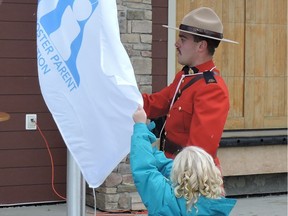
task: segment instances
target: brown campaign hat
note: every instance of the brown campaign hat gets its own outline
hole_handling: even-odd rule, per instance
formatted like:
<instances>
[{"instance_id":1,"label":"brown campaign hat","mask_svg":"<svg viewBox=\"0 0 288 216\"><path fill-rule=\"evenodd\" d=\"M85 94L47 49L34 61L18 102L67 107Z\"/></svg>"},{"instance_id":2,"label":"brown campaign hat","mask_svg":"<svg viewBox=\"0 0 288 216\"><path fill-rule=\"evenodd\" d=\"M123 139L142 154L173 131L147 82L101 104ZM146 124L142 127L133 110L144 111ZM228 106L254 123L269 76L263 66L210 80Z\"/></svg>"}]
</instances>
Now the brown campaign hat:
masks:
<instances>
[{"instance_id":1,"label":"brown campaign hat","mask_svg":"<svg viewBox=\"0 0 288 216\"><path fill-rule=\"evenodd\" d=\"M163 25L163 27L169 28L177 30L195 35L212 39L219 40L225 42L235 43L238 44L238 42L231 40L223 38L223 26L221 21L217 14L210 8L206 7L200 7L190 12L183 18L182 22L179 27L180 28Z\"/></svg>"}]
</instances>

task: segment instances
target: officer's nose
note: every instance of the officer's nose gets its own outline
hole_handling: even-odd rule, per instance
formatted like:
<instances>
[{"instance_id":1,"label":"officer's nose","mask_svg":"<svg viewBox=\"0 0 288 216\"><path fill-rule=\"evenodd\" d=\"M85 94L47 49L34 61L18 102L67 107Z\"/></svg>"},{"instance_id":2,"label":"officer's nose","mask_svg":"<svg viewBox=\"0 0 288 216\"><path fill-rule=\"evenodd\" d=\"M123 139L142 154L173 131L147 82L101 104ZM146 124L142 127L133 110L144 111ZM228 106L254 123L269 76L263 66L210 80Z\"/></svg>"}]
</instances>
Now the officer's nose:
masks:
<instances>
[{"instance_id":1,"label":"officer's nose","mask_svg":"<svg viewBox=\"0 0 288 216\"><path fill-rule=\"evenodd\" d=\"M178 48L180 47L180 43L179 38L175 43L175 47Z\"/></svg>"}]
</instances>

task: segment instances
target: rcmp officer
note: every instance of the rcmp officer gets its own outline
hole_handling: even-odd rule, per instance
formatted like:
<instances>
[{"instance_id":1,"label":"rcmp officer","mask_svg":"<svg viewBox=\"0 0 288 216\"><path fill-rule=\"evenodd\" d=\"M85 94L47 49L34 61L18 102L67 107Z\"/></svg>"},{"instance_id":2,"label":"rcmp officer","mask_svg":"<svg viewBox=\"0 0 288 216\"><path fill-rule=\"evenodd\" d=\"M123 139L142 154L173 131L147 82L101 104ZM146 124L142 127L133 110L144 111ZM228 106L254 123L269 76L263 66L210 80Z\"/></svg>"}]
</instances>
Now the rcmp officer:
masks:
<instances>
[{"instance_id":1,"label":"rcmp officer","mask_svg":"<svg viewBox=\"0 0 288 216\"><path fill-rule=\"evenodd\" d=\"M213 61L213 57L215 50L221 41L233 43L237 42L223 38L223 26L221 21L217 15L212 9L206 7L202 7L191 11L185 16L179 28L167 26L163 27L171 28L179 31L178 39L175 44L177 51L178 63L184 66L182 70L176 74L174 81L168 86L156 93L150 94L142 94L144 102L144 109L151 120L163 116L167 117L160 135L161 139L160 147L165 153L166 157L173 158L185 146L193 145L201 147L212 156L216 165L220 167L219 161L217 157L217 151L228 113L229 107L229 99L228 90L224 81L220 76L220 72Z\"/></svg>"}]
</instances>

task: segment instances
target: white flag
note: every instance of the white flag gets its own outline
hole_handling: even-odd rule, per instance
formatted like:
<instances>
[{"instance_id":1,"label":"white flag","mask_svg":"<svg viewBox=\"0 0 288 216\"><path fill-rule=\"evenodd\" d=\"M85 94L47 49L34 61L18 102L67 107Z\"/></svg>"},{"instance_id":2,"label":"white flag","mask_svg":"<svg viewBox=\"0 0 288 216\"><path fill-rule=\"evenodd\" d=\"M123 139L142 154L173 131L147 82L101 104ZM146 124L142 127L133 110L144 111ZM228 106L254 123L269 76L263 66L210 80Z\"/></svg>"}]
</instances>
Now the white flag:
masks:
<instances>
[{"instance_id":1,"label":"white flag","mask_svg":"<svg viewBox=\"0 0 288 216\"><path fill-rule=\"evenodd\" d=\"M137 86L132 66L128 56L120 40L116 0L39 0L37 15L37 55L39 80L42 94L49 109L69 150L79 167L89 186L93 188L100 186L112 171L130 151L130 140L133 128L132 114L137 108L138 104L143 104L142 98Z\"/></svg>"}]
</instances>

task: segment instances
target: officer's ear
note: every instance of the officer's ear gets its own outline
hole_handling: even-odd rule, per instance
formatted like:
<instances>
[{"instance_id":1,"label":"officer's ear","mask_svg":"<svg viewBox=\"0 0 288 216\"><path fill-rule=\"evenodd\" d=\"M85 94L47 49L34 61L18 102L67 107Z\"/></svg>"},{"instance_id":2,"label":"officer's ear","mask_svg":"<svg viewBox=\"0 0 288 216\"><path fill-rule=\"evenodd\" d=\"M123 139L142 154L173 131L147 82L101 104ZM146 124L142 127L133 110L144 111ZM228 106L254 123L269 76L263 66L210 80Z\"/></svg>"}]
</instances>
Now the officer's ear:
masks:
<instances>
[{"instance_id":1,"label":"officer's ear","mask_svg":"<svg viewBox=\"0 0 288 216\"><path fill-rule=\"evenodd\" d=\"M208 44L206 40L203 40L199 42L199 49L204 50L206 50L208 46Z\"/></svg>"}]
</instances>

